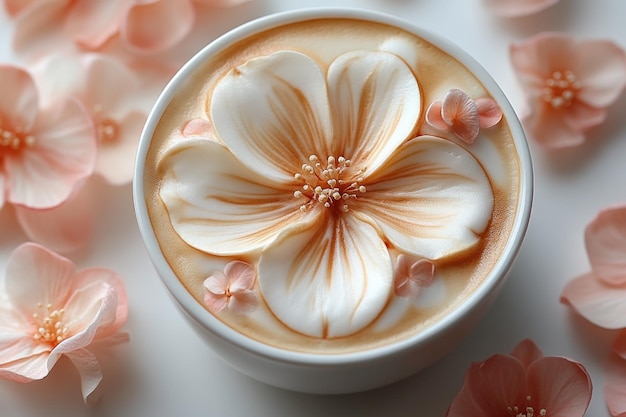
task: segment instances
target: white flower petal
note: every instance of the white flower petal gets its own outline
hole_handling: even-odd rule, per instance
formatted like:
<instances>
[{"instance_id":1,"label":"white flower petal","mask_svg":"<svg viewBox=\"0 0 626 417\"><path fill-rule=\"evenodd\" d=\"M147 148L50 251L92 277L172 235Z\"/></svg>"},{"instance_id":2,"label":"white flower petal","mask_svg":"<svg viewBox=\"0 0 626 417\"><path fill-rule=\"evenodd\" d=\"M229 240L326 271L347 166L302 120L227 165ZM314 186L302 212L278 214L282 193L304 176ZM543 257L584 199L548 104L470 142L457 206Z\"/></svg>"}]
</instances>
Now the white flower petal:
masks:
<instances>
[{"instance_id":1,"label":"white flower petal","mask_svg":"<svg viewBox=\"0 0 626 417\"><path fill-rule=\"evenodd\" d=\"M349 159L356 161L370 172L376 170L394 151L398 146L410 137L420 116L421 110L421 98L418 84L411 70L403 60L394 54L383 52L357 51L342 55L331 64L328 73L328 80L335 132L334 155L340 154Z\"/></svg>"},{"instance_id":2,"label":"white flower petal","mask_svg":"<svg viewBox=\"0 0 626 417\"><path fill-rule=\"evenodd\" d=\"M173 227L182 239L190 245L205 252L223 255L243 253L261 249L277 237L280 231L307 215L298 210L301 202L294 198L289 186L270 182L244 166L220 144L206 139L190 138L169 150L160 167L165 172L159 194L168 211Z\"/></svg>"},{"instance_id":3,"label":"white flower petal","mask_svg":"<svg viewBox=\"0 0 626 417\"><path fill-rule=\"evenodd\" d=\"M388 250L373 227L348 215L335 218L329 215L322 224L315 222L305 229L295 228L289 231L276 243L263 252L258 265L258 281L265 300L275 315L288 326L297 331L311 336L330 338L353 334L369 324L377 317L388 301L392 288L392 267Z\"/></svg>"},{"instance_id":4,"label":"white flower petal","mask_svg":"<svg viewBox=\"0 0 626 417\"><path fill-rule=\"evenodd\" d=\"M313 152L328 153L328 142L331 135L331 128L326 85L323 73L312 59L300 53L291 51L280 51L264 57L252 59L228 73L216 86L211 99L211 117L217 134L239 160L252 169L263 172L268 178L283 181L292 177Z\"/></svg>"},{"instance_id":5,"label":"white flower petal","mask_svg":"<svg viewBox=\"0 0 626 417\"><path fill-rule=\"evenodd\" d=\"M467 151L450 141L430 136L421 136L403 145L380 172L366 179L367 192L362 199L351 203L351 208L372 218L377 222L383 233L400 250L432 259L444 257L468 248L475 244L491 219L494 199L489 180L477 160Z\"/></svg>"}]
</instances>

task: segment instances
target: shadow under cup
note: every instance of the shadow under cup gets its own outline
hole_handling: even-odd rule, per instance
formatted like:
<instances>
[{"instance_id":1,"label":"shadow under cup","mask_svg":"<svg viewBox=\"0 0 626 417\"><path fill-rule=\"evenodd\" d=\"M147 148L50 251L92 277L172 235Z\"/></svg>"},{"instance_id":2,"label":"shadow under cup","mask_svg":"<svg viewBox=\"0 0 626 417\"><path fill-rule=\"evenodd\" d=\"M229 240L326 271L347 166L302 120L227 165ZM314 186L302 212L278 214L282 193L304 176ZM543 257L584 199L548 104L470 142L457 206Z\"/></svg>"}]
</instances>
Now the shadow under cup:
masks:
<instances>
[{"instance_id":1,"label":"shadow under cup","mask_svg":"<svg viewBox=\"0 0 626 417\"><path fill-rule=\"evenodd\" d=\"M329 394L356 392L383 386L408 376L440 359L465 337L495 299L522 244L529 220L533 193L532 165L524 133L508 100L487 72L462 50L439 37L388 15L353 9L312 9L271 15L240 26L209 44L188 62L167 85L150 114L140 140L133 189L137 220L147 251L159 275L184 317L222 359L243 373L271 385L302 392ZM472 173L482 169L481 181L488 186L492 210L479 231L474 230L477 243L445 256L421 257L434 266L434 283L407 298L398 296L398 265L404 252L385 237L385 227L376 228L388 253L379 269L396 273L387 278L384 295L370 295L380 306L359 329L335 330L331 321L319 334L306 334L307 327L290 322L289 310L276 299L277 289L262 276L267 271L284 271L265 259L279 259L275 249L258 249L241 255L208 253L187 241L175 224L182 223L169 201L183 201L190 189L163 192L164 182L174 177L178 182L192 165L168 165L167 155L178 157L188 151L186 144L208 140L213 148L226 146L220 135L230 131L213 117L221 117L211 98L218 96L223 80L235 83L240 72L245 73L253 60L279 74L284 68L270 66L281 51L297 51L298 55L289 54L288 59L301 59L306 54L322 73L331 72L353 51L377 51L392 55L399 68L409 67L419 86L418 115L406 144L414 137L427 138L426 155L439 149L452 149L441 153L466 162ZM426 109L454 89L472 97L485 97L495 100L503 116L497 125L481 130L473 143L464 142L450 130L426 122ZM253 291L257 296L257 307L248 316L226 312L211 312L203 302L204 280L233 260L243 260L259 272ZM302 212L321 210L314 204L323 204L326 197L295 192L294 197L305 198ZM193 177L200 183L221 162L215 159ZM333 203L332 213L325 219L343 216ZM465 195L464 203L481 205ZM271 92L277 89L259 85L260 90ZM298 82L306 82L307 74L301 75ZM218 223L215 236L224 231ZM287 243L280 249L290 254ZM345 332L333 337L332 331ZM263 328L258 333L249 328ZM263 113L261 102L257 112Z\"/></svg>"}]
</instances>

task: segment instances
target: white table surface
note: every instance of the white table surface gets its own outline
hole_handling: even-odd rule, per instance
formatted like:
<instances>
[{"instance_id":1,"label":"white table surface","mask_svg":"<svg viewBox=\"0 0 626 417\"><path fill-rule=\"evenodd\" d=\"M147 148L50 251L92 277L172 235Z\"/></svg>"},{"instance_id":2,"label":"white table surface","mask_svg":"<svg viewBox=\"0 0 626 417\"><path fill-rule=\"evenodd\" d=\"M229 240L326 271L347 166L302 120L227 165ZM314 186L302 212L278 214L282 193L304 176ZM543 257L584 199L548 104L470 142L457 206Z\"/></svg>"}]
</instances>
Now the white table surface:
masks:
<instances>
[{"instance_id":1,"label":"white table surface","mask_svg":"<svg viewBox=\"0 0 626 417\"><path fill-rule=\"evenodd\" d=\"M522 251L498 300L475 329L451 354L421 373L393 385L365 393L335 396L308 395L277 389L249 379L222 363L189 327L169 299L146 255L135 223L130 185L118 189L103 185L95 241L84 253L72 258L80 267L102 266L118 271L124 278L129 295L130 311L126 328L131 334L131 342L116 348L113 355L100 357L104 378L99 388L102 400L90 409L83 404L77 374L68 361L61 360L46 379L24 385L0 380L0 416L262 416L280 417L335 416L444 416L447 407L460 388L468 365L497 353L508 353L523 338L533 338L546 355L564 355L584 363L594 381L594 393L587 416L608 416L603 400L603 362L615 333L597 329L571 313L558 299L565 282L589 269L583 241L583 229L601 208L626 201L626 96L612 107L607 123L591 133L595 143L577 150L548 155L531 142L536 178L535 202L530 226ZM231 27L258 16L296 8L324 6L360 7L386 12L443 35L472 54L494 77L517 109L523 100L508 59L507 46L541 31L559 31L582 37L609 38L626 48L625 0L562 0L557 6L534 16L512 20L495 17L480 0L253 0L253 4L204 19L208 23L196 34L209 41ZM9 253L26 238L15 222L11 209L5 206L0 212L0 274L4 272ZM2 11L0 15L0 62L19 62L8 46L12 24Z\"/></svg>"}]
</instances>

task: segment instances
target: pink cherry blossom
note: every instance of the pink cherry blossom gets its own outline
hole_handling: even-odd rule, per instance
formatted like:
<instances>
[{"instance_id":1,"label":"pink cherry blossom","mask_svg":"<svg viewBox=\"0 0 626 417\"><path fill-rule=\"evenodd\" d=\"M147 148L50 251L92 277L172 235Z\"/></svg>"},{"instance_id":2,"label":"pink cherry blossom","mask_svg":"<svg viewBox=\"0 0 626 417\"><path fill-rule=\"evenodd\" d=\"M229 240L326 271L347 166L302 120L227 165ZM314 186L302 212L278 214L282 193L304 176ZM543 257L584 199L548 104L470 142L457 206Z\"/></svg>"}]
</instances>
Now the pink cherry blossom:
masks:
<instances>
[{"instance_id":1,"label":"pink cherry blossom","mask_svg":"<svg viewBox=\"0 0 626 417\"><path fill-rule=\"evenodd\" d=\"M474 100L464 92L458 89L451 89L445 96L442 101L436 101L431 104L427 110L426 115L426 119L427 123L434 127L444 131L449 131L468 144L472 144L478 135L480 128L488 128L493 126L501 120L502 116L502 112L494 100L486 98L481 98Z\"/></svg>"},{"instance_id":2,"label":"pink cherry blossom","mask_svg":"<svg viewBox=\"0 0 626 417\"><path fill-rule=\"evenodd\" d=\"M418 295L422 288L430 286L434 281L435 264L431 261L427 259L416 259L410 255L400 254L397 259L394 273L395 277L394 282L394 291L396 295L406 297L414 297Z\"/></svg>"},{"instance_id":3,"label":"pink cherry blossom","mask_svg":"<svg viewBox=\"0 0 626 417\"><path fill-rule=\"evenodd\" d=\"M58 54L49 56L41 60L32 68L44 100L50 101L63 96L74 96L83 104L95 127L98 149L94 173L102 177L110 184L121 185L129 183L132 178L135 152L146 115L143 103L138 98L144 95L137 74L121 61L110 56L93 53L89 54Z\"/></svg>"},{"instance_id":4,"label":"pink cherry blossom","mask_svg":"<svg viewBox=\"0 0 626 417\"><path fill-rule=\"evenodd\" d=\"M82 392L85 400L97 387L103 376L96 358L88 348L98 343L117 343L128 339L128 335L119 331L127 317L127 298L122 281L115 272L101 268L94 268L77 271L75 265L69 260L56 254L37 244L25 243L13 252L7 264L6 274L0 284L0 377L17 382L26 383L46 377L62 354L67 356L76 367L81 378Z\"/></svg>"},{"instance_id":5,"label":"pink cherry blossom","mask_svg":"<svg viewBox=\"0 0 626 417\"><path fill-rule=\"evenodd\" d=\"M600 125L607 117L607 107L617 100L626 84L626 54L622 48L608 40L577 40L564 34L546 32L537 35L525 41L510 47L511 62L526 93L529 108L523 119L526 130L539 144L548 149L556 149L580 145L585 142L585 136L590 128Z\"/></svg>"},{"instance_id":6,"label":"pink cherry blossom","mask_svg":"<svg viewBox=\"0 0 626 417\"><path fill-rule=\"evenodd\" d=\"M560 0L486 0L486 5L492 9L497 15L504 17L513 17L524 16L536 13L556 4Z\"/></svg>"},{"instance_id":7,"label":"pink cherry blossom","mask_svg":"<svg viewBox=\"0 0 626 417\"><path fill-rule=\"evenodd\" d=\"M245 313L251 311L257 305L257 300L253 290L256 279L256 272L250 264L240 261L231 261L225 267L224 272L217 271L205 279L204 286L206 290L204 299L205 303L210 310L217 312L221 311L227 308L232 311L238 313Z\"/></svg>"},{"instance_id":8,"label":"pink cherry blossom","mask_svg":"<svg viewBox=\"0 0 626 417\"><path fill-rule=\"evenodd\" d=\"M46 108L40 108L38 91L30 74L19 68L7 65L0 65L0 72L0 167L0 207L6 202L35 209L45 209L55 207L67 200L76 185L92 174L94 168L96 153L96 145L91 122L80 103L72 99L60 99Z\"/></svg>"},{"instance_id":9,"label":"pink cherry blossom","mask_svg":"<svg viewBox=\"0 0 626 417\"><path fill-rule=\"evenodd\" d=\"M582 364L562 357L545 357L533 341L527 339L518 344L511 355L497 354L480 363L474 363L467 372L463 387L451 404L445 417L499 417L503 416L522 417L583 417L591 400L592 388L591 379Z\"/></svg>"}]
</instances>

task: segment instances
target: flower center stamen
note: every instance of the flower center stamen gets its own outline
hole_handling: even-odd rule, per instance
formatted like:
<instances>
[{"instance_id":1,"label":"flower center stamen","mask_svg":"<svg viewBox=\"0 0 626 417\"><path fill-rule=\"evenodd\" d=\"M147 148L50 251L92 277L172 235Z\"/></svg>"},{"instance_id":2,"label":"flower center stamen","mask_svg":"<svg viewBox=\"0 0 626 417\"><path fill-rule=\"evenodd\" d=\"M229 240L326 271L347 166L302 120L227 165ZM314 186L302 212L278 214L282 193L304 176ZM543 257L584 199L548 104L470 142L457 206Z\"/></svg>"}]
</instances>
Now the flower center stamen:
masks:
<instances>
[{"instance_id":1,"label":"flower center stamen","mask_svg":"<svg viewBox=\"0 0 626 417\"><path fill-rule=\"evenodd\" d=\"M43 305L42 303L38 303L38 311L33 314L33 317L37 325L37 329L33 336L35 340L43 342L50 343L55 346L67 338L69 334L69 330L65 325L63 321L64 309L56 310L51 304Z\"/></svg>"},{"instance_id":2,"label":"flower center stamen","mask_svg":"<svg viewBox=\"0 0 626 417\"><path fill-rule=\"evenodd\" d=\"M516 405L507 407L507 411L509 416L514 417L546 417L547 413L546 409L542 408L537 412L536 412L534 407L530 405L521 408ZM527 395L526 399L528 404L531 400L531 397Z\"/></svg>"},{"instance_id":3,"label":"flower center stamen","mask_svg":"<svg viewBox=\"0 0 626 417\"><path fill-rule=\"evenodd\" d=\"M119 131L119 127L117 123L109 118L98 121L96 124L96 130L97 138L100 143L113 142L117 139Z\"/></svg>"},{"instance_id":4,"label":"flower center stamen","mask_svg":"<svg viewBox=\"0 0 626 417\"><path fill-rule=\"evenodd\" d=\"M307 198L307 202L299 207L301 211L307 211L315 201L322 204L327 208L336 207L343 212L349 212L348 201L357 198L358 194L366 193L366 188L363 184L363 178L364 168L348 175L347 171L351 166L351 161L342 156L337 157L329 156L323 164L317 155L311 155L308 163L304 163L301 168L301 173L296 173L293 177L303 185L293 193L295 198Z\"/></svg>"},{"instance_id":5,"label":"flower center stamen","mask_svg":"<svg viewBox=\"0 0 626 417\"><path fill-rule=\"evenodd\" d=\"M559 71L553 72L552 76L545 81L542 98L545 102L550 104L554 109L570 106L577 92L581 87L575 76L571 71L568 70L563 72Z\"/></svg>"},{"instance_id":6,"label":"flower center stamen","mask_svg":"<svg viewBox=\"0 0 626 417\"><path fill-rule=\"evenodd\" d=\"M7 129L0 128L0 151L5 149L10 150L16 151L22 149L26 147L32 147L35 143L35 137L31 135L25 134L11 130Z\"/></svg>"}]
</instances>

